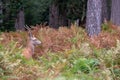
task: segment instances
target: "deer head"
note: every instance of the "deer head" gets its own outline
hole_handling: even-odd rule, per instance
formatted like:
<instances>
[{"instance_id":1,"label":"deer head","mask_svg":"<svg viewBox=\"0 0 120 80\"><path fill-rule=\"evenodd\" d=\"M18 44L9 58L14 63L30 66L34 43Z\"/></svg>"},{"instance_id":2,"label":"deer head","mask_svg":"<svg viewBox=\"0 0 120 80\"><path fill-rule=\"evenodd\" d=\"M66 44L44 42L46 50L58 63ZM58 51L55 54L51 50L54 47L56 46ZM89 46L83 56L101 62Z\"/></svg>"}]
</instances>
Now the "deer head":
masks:
<instances>
[{"instance_id":1,"label":"deer head","mask_svg":"<svg viewBox=\"0 0 120 80\"><path fill-rule=\"evenodd\" d=\"M34 34L33 36L32 33L29 27L27 26L24 27L28 30L29 38L27 42L28 42L25 49L24 49L23 53L24 57L28 59L32 57L34 53L34 50L35 46L41 44L41 41L39 40L35 37L34 38Z\"/></svg>"}]
</instances>

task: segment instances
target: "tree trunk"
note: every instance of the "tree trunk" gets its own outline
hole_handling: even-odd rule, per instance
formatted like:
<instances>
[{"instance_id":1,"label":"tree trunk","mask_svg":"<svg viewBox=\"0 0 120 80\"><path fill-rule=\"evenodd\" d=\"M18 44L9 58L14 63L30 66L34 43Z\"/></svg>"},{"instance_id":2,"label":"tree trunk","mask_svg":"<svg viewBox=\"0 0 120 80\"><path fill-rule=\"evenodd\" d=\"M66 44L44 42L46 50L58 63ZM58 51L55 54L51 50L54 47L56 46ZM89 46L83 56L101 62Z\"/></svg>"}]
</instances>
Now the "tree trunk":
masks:
<instances>
[{"instance_id":1,"label":"tree trunk","mask_svg":"<svg viewBox=\"0 0 120 80\"><path fill-rule=\"evenodd\" d=\"M88 0L87 5L87 11L86 24L86 30L89 36L91 37L95 35L98 35L100 33L101 29L101 15L102 11L101 13L102 5L102 0Z\"/></svg>"},{"instance_id":2,"label":"tree trunk","mask_svg":"<svg viewBox=\"0 0 120 80\"><path fill-rule=\"evenodd\" d=\"M64 12L60 11L58 12L60 13L59 16L59 26L68 26L68 24L67 13L66 15L67 11L66 10L62 11ZM61 14L60 12L61 12L62 12Z\"/></svg>"},{"instance_id":3,"label":"tree trunk","mask_svg":"<svg viewBox=\"0 0 120 80\"><path fill-rule=\"evenodd\" d=\"M102 0L102 22L104 22L104 20L110 21L110 17L111 9L110 11L111 0Z\"/></svg>"},{"instance_id":4,"label":"tree trunk","mask_svg":"<svg viewBox=\"0 0 120 80\"><path fill-rule=\"evenodd\" d=\"M112 23L118 26L120 26L120 0L112 0L112 4L111 13L111 19Z\"/></svg>"},{"instance_id":5,"label":"tree trunk","mask_svg":"<svg viewBox=\"0 0 120 80\"><path fill-rule=\"evenodd\" d=\"M59 26L59 11L58 6L54 3L52 3L49 9L49 26L54 28L58 28Z\"/></svg>"},{"instance_id":6,"label":"tree trunk","mask_svg":"<svg viewBox=\"0 0 120 80\"><path fill-rule=\"evenodd\" d=\"M4 10L3 11L4 17L3 22L7 22L6 23L10 21L12 17L11 18L11 13L10 6L9 8L7 4L11 4L10 1L11 0L3 0ZM6 6L8 7L5 7Z\"/></svg>"},{"instance_id":7,"label":"tree trunk","mask_svg":"<svg viewBox=\"0 0 120 80\"><path fill-rule=\"evenodd\" d=\"M68 21L66 13L67 13L65 9L61 14L60 12L58 4L52 3L49 10L49 26L55 28L59 28L61 26L67 26L68 25Z\"/></svg>"},{"instance_id":8,"label":"tree trunk","mask_svg":"<svg viewBox=\"0 0 120 80\"><path fill-rule=\"evenodd\" d=\"M65 15L60 15L59 18L59 26L67 26L68 24L68 20Z\"/></svg>"},{"instance_id":9,"label":"tree trunk","mask_svg":"<svg viewBox=\"0 0 120 80\"><path fill-rule=\"evenodd\" d=\"M25 21L24 16L24 12L22 8L21 11L20 9L17 15L17 17L15 21L15 26L16 30L24 30Z\"/></svg>"},{"instance_id":10,"label":"tree trunk","mask_svg":"<svg viewBox=\"0 0 120 80\"><path fill-rule=\"evenodd\" d=\"M3 21L2 14L3 16L3 7L2 0L0 0L0 25L2 25Z\"/></svg>"}]
</instances>

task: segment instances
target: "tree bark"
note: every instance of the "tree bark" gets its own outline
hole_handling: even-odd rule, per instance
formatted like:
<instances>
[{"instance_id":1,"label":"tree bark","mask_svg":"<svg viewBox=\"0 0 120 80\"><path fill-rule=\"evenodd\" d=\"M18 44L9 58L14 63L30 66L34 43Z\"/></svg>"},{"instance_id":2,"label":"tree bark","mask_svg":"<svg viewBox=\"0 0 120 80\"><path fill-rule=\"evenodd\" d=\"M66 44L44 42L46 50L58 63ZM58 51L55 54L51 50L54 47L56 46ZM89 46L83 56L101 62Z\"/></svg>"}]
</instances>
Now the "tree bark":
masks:
<instances>
[{"instance_id":1,"label":"tree bark","mask_svg":"<svg viewBox=\"0 0 120 80\"><path fill-rule=\"evenodd\" d=\"M3 0L3 4L4 6L3 11L4 17L3 22L9 22L11 19L11 13L10 6L9 8L7 4L11 4L10 1L11 0ZM8 7L5 7L6 6Z\"/></svg>"},{"instance_id":2,"label":"tree bark","mask_svg":"<svg viewBox=\"0 0 120 80\"><path fill-rule=\"evenodd\" d=\"M21 11L20 9L17 15L17 17L15 21L15 26L16 30L24 30L25 21L24 16L24 12L22 8Z\"/></svg>"},{"instance_id":3,"label":"tree bark","mask_svg":"<svg viewBox=\"0 0 120 80\"><path fill-rule=\"evenodd\" d=\"M102 0L88 0L87 5L87 11L86 24L86 30L89 36L91 37L95 35L98 35L100 33L101 29L101 17L102 9L101 11L102 7Z\"/></svg>"},{"instance_id":4,"label":"tree bark","mask_svg":"<svg viewBox=\"0 0 120 80\"><path fill-rule=\"evenodd\" d=\"M58 6L54 3L52 3L49 9L49 26L54 28L58 28L59 26L59 11Z\"/></svg>"},{"instance_id":5,"label":"tree bark","mask_svg":"<svg viewBox=\"0 0 120 80\"><path fill-rule=\"evenodd\" d=\"M3 7L2 0L0 0L0 25L2 25L3 21L2 14L3 16Z\"/></svg>"},{"instance_id":6,"label":"tree bark","mask_svg":"<svg viewBox=\"0 0 120 80\"><path fill-rule=\"evenodd\" d=\"M59 26L67 26L68 24L68 20L66 16L66 13L62 13L64 14L60 14L59 17Z\"/></svg>"},{"instance_id":7,"label":"tree bark","mask_svg":"<svg viewBox=\"0 0 120 80\"><path fill-rule=\"evenodd\" d=\"M118 26L120 26L120 0L112 0L112 4L111 13L111 19L112 23Z\"/></svg>"},{"instance_id":8,"label":"tree bark","mask_svg":"<svg viewBox=\"0 0 120 80\"><path fill-rule=\"evenodd\" d=\"M55 28L59 28L61 26L67 26L68 24L67 14L65 13L67 13L66 10L62 11L62 14L59 9L60 6L58 4L60 3L57 3L53 2L50 7L49 10L49 26Z\"/></svg>"},{"instance_id":9,"label":"tree bark","mask_svg":"<svg viewBox=\"0 0 120 80\"><path fill-rule=\"evenodd\" d=\"M110 17L111 9L110 11L111 0L102 0L102 22L104 22L104 20L110 21Z\"/></svg>"}]
</instances>

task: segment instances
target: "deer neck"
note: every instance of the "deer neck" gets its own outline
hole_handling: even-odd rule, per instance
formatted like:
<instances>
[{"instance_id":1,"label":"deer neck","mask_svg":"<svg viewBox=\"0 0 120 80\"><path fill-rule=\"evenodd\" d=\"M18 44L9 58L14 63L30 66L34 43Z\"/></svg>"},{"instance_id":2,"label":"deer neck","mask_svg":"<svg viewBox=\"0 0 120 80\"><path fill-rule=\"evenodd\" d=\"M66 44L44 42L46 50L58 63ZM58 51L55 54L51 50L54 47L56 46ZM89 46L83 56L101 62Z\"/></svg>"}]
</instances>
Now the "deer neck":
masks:
<instances>
[{"instance_id":1,"label":"deer neck","mask_svg":"<svg viewBox=\"0 0 120 80\"><path fill-rule=\"evenodd\" d=\"M33 56L34 53L34 47L35 47L33 43L31 42L33 41L29 41L27 46L27 50L28 48Z\"/></svg>"}]
</instances>

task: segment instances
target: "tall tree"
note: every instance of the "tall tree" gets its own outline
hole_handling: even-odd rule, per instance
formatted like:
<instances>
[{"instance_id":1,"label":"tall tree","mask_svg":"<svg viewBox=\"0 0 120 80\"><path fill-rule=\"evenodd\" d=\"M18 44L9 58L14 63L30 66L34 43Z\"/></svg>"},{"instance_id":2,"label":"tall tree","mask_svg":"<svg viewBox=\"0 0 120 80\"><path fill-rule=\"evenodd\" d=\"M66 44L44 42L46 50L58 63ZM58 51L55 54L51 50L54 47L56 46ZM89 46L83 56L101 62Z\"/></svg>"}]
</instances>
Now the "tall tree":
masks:
<instances>
[{"instance_id":1,"label":"tall tree","mask_svg":"<svg viewBox=\"0 0 120 80\"><path fill-rule=\"evenodd\" d=\"M110 21L110 17L111 9L110 11L111 0L102 0L102 22L104 22L104 20Z\"/></svg>"},{"instance_id":2,"label":"tall tree","mask_svg":"<svg viewBox=\"0 0 120 80\"><path fill-rule=\"evenodd\" d=\"M9 0L2 0L3 2L3 24L1 30L5 31L4 30L6 31L7 29L7 31L12 30L13 30L14 24L13 17L12 19L13 13L12 12L13 10L11 4L12 6L11 2L13 1Z\"/></svg>"},{"instance_id":3,"label":"tall tree","mask_svg":"<svg viewBox=\"0 0 120 80\"><path fill-rule=\"evenodd\" d=\"M54 2L52 2L49 9L49 26L54 28L58 28L59 26L59 10L58 5Z\"/></svg>"},{"instance_id":4,"label":"tall tree","mask_svg":"<svg viewBox=\"0 0 120 80\"><path fill-rule=\"evenodd\" d=\"M67 11L67 2L69 1L65 0L67 1L61 0L57 0L60 2L57 3L59 8L59 26L67 26L68 24Z\"/></svg>"},{"instance_id":5,"label":"tall tree","mask_svg":"<svg viewBox=\"0 0 120 80\"><path fill-rule=\"evenodd\" d=\"M21 7L25 7L24 6L23 2L24 4L23 0L3 0L3 15L4 13L3 18L3 26L2 30L8 30L6 31L15 30L15 28L19 29L16 27L18 26L14 27L15 23L15 18L17 22L16 26L18 23L19 25L20 26L19 22L20 23L25 23L20 21L24 21L24 19L20 19L22 18L22 14L24 14L23 10L20 10ZM19 15L19 20L18 18ZM24 18L24 15L23 16ZM21 15L21 18L20 17ZM23 27L24 29L24 26Z\"/></svg>"},{"instance_id":6,"label":"tall tree","mask_svg":"<svg viewBox=\"0 0 120 80\"><path fill-rule=\"evenodd\" d=\"M59 26L67 26L68 24L67 14L65 13L61 14L59 16Z\"/></svg>"},{"instance_id":7,"label":"tall tree","mask_svg":"<svg viewBox=\"0 0 120 80\"><path fill-rule=\"evenodd\" d=\"M3 14L3 7L2 0L0 0L0 26L2 24L3 20L2 16Z\"/></svg>"},{"instance_id":8,"label":"tall tree","mask_svg":"<svg viewBox=\"0 0 120 80\"><path fill-rule=\"evenodd\" d=\"M120 0L112 0L112 4L111 13L111 20L113 23L114 24L118 26L120 26Z\"/></svg>"},{"instance_id":9,"label":"tall tree","mask_svg":"<svg viewBox=\"0 0 120 80\"><path fill-rule=\"evenodd\" d=\"M49 26L53 27L54 28L59 28L59 26L67 26L68 22L67 15L67 10L66 12L67 8L66 7L67 3L66 5L67 1L61 0L53 0L50 6L49 13Z\"/></svg>"},{"instance_id":10,"label":"tall tree","mask_svg":"<svg viewBox=\"0 0 120 80\"><path fill-rule=\"evenodd\" d=\"M17 16L15 22L15 26L16 30L24 30L25 21L24 16L24 9L22 8L18 11Z\"/></svg>"},{"instance_id":11,"label":"tall tree","mask_svg":"<svg viewBox=\"0 0 120 80\"><path fill-rule=\"evenodd\" d=\"M87 0L76 0L72 1L74 0L69 0L67 3L67 17L72 21L70 22L75 23L73 22L79 19L79 21L81 24L84 23L85 18L86 16L86 12Z\"/></svg>"},{"instance_id":12,"label":"tall tree","mask_svg":"<svg viewBox=\"0 0 120 80\"><path fill-rule=\"evenodd\" d=\"M101 15L102 11L101 13L102 9L101 11L102 7L102 0L88 0L87 5L87 11L86 24L86 30L89 36L91 37L95 35L98 35L100 33L101 29Z\"/></svg>"}]
</instances>

